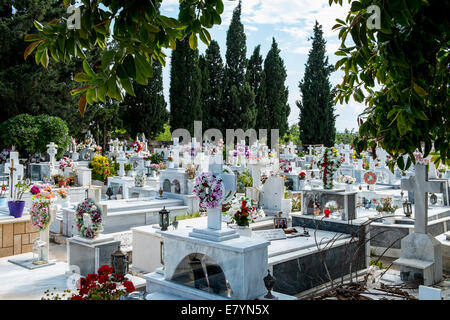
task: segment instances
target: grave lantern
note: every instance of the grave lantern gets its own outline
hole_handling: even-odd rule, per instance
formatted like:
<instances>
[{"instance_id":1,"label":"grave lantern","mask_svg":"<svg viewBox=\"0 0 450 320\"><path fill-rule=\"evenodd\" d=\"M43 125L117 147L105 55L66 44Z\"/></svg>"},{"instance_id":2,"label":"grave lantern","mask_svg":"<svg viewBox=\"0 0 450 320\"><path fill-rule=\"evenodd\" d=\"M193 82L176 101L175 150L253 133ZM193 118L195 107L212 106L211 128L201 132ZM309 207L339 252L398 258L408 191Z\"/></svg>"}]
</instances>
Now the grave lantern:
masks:
<instances>
[{"instance_id":1,"label":"grave lantern","mask_svg":"<svg viewBox=\"0 0 450 320\"><path fill-rule=\"evenodd\" d=\"M404 214L407 216L405 217L410 217L412 213L412 208L411 201L410 203L407 199L403 204L403 208Z\"/></svg>"},{"instance_id":2,"label":"grave lantern","mask_svg":"<svg viewBox=\"0 0 450 320\"><path fill-rule=\"evenodd\" d=\"M111 254L111 266L113 267L114 271L114 276L117 281L126 280L125 276L128 272L128 268L129 264L127 255L123 252L120 250L120 246L119 244L117 251Z\"/></svg>"},{"instance_id":3,"label":"grave lantern","mask_svg":"<svg viewBox=\"0 0 450 320\"><path fill-rule=\"evenodd\" d=\"M159 211L159 224L161 228L161 231L166 231L170 223L169 220L169 211L165 209L165 205L161 211Z\"/></svg>"}]
</instances>

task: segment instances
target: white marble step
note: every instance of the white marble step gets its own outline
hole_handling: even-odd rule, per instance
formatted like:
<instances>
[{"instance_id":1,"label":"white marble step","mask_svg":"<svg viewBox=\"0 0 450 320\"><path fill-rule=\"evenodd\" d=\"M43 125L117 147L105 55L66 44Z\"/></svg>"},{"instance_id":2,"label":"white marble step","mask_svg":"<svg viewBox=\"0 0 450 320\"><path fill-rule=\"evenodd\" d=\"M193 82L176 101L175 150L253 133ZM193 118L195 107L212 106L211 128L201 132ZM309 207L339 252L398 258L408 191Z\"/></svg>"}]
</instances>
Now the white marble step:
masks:
<instances>
[{"instance_id":1,"label":"white marble step","mask_svg":"<svg viewBox=\"0 0 450 320\"><path fill-rule=\"evenodd\" d=\"M116 216L128 215L143 214L152 213L161 211L164 207L154 207L150 208L134 210L130 210L127 208L126 210L111 212L108 211L108 215L109 217ZM165 206L166 210L170 211L181 210L187 210L190 208L187 206Z\"/></svg>"},{"instance_id":2,"label":"white marble step","mask_svg":"<svg viewBox=\"0 0 450 320\"><path fill-rule=\"evenodd\" d=\"M103 205L107 204L108 210L108 215L112 213L118 212L129 211L145 210L153 208L161 208L161 210L164 205L166 208L170 207L184 205L184 201L180 199L166 199L160 200L156 199L152 200L140 200L134 199L136 200L122 200L104 201L99 203Z\"/></svg>"}]
</instances>

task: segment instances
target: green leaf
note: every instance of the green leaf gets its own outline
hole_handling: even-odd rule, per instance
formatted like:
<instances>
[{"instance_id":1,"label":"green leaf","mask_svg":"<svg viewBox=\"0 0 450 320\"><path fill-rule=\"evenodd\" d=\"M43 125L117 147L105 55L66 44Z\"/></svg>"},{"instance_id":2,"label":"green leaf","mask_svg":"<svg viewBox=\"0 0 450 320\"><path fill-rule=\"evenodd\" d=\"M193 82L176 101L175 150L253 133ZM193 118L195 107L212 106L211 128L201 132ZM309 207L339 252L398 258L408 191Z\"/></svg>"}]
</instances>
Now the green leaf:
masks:
<instances>
[{"instance_id":1,"label":"green leaf","mask_svg":"<svg viewBox=\"0 0 450 320\"><path fill-rule=\"evenodd\" d=\"M85 73L80 72L75 75L74 80L77 82L86 82L92 80L92 77L89 75Z\"/></svg>"},{"instance_id":2,"label":"green leaf","mask_svg":"<svg viewBox=\"0 0 450 320\"><path fill-rule=\"evenodd\" d=\"M87 61L88 60L83 60L83 68L86 73L92 77L95 77L96 75L95 73Z\"/></svg>"},{"instance_id":3,"label":"green leaf","mask_svg":"<svg viewBox=\"0 0 450 320\"><path fill-rule=\"evenodd\" d=\"M416 93L421 96L427 96L427 94L426 90L424 90L421 86L420 87L417 83L413 82L413 88Z\"/></svg>"},{"instance_id":4,"label":"green leaf","mask_svg":"<svg viewBox=\"0 0 450 320\"><path fill-rule=\"evenodd\" d=\"M189 38L189 44L191 48L192 50L193 48L193 50L197 48L198 43L197 42L197 36L193 33L192 32Z\"/></svg>"},{"instance_id":5,"label":"green leaf","mask_svg":"<svg viewBox=\"0 0 450 320\"><path fill-rule=\"evenodd\" d=\"M123 67L124 67L126 71L128 76L134 79L136 78L136 69L134 59L132 55L127 55L124 60L123 63Z\"/></svg>"},{"instance_id":6,"label":"green leaf","mask_svg":"<svg viewBox=\"0 0 450 320\"><path fill-rule=\"evenodd\" d=\"M133 88L132 83L129 78L120 78L120 82L122 86L125 90L127 94L131 94L129 95L135 96L135 94Z\"/></svg>"},{"instance_id":7,"label":"green leaf","mask_svg":"<svg viewBox=\"0 0 450 320\"><path fill-rule=\"evenodd\" d=\"M39 31L43 31L44 27L41 23L35 20L34 19L34 24L37 30L38 29Z\"/></svg>"},{"instance_id":8,"label":"green leaf","mask_svg":"<svg viewBox=\"0 0 450 320\"><path fill-rule=\"evenodd\" d=\"M115 52L111 50L107 50L102 54L101 61L101 66L103 70L107 70L111 62L114 58L115 54Z\"/></svg>"},{"instance_id":9,"label":"green leaf","mask_svg":"<svg viewBox=\"0 0 450 320\"><path fill-rule=\"evenodd\" d=\"M217 0L216 5L216 11L218 14L222 14L224 10L224 6L222 0Z\"/></svg>"}]
</instances>

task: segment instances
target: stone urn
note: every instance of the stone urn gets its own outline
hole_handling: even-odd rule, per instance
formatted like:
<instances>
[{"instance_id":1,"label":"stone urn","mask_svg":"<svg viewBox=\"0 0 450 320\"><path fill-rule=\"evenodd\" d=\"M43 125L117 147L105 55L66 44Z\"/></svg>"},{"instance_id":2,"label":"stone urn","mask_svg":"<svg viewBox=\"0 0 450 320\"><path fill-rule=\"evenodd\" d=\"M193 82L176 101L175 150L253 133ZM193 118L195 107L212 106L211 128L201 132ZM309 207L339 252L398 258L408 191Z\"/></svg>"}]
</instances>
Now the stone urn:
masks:
<instances>
[{"instance_id":1,"label":"stone urn","mask_svg":"<svg viewBox=\"0 0 450 320\"><path fill-rule=\"evenodd\" d=\"M252 233L252 229L248 226L236 226L235 229L238 234L242 237L251 237Z\"/></svg>"}]
</instances>

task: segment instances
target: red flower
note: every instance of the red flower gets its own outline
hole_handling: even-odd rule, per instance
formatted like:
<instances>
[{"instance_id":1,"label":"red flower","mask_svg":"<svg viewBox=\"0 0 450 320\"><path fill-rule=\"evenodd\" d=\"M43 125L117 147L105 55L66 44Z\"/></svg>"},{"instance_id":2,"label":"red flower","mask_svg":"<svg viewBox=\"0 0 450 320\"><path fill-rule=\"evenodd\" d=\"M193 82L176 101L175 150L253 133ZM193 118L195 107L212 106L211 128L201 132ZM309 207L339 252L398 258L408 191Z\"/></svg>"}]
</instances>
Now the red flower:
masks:
<instances>
[{"instance_id":1,"label":"red flower","mask_svg":"<svg viewBox=\"0 0 450 320\"><path fill-rule=\"evenodd\" d=\"M116 289L116 284L115 283L111 283L108 285L108 289L112 290Z\"/></svg>"},{"instance_id":2,"label":"red flower","mask_svg":"<svg viewBox=\"0 0 450 320\"><path fill-rule=\"evenodd\" d=\"M113 268L112 268L107 265L105 265L101 266L98 270L98 274L101 275L107 275L112 273L113 272Z\"/></svg>"},{"instance_id":3,"label":"red flower","mask_svg":"<svg viewBox=\"0 0 450 320\"><path fill-rule=\"evenodd\" d=\"M90 274L88 274L86 279L87 279L88 282L92 282L97 280L98 279L98 275L94 273Z\"/></svg>"},{"instance_id":4,"label":"red flower","mask_svg":"<svg viewBox=\"0 0 450 320\"><path fill-rule=\"evenodd\" d=\"M78 295L75 295L71 297L70 300L83 300L82 296Z\"/></svg>"},{"instance_id":5,"label":"red flower","mask_svg":"<svg viewBox=\"0 0 450 320\"><path fill-rule=\"evenodd\" d=\"M130 293L136 290L135 289L135 288L132 282L127 280L122 283L124 287L125 287L127 292Z\"/></svg>"},{"instance_id":6,"label":"red flower","mask_svg":"<svg viewBox=\"0 0 450 320\"><path fill-rule=\"evenodd\" d=\"M100 283L104 283L108 281L109 280L109 276L107 275L100 275L98 281Z\"/></svg>"}]
</instances>

